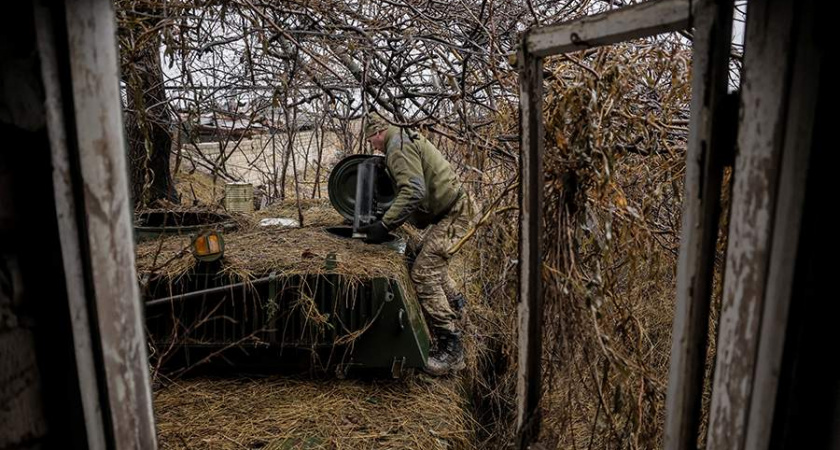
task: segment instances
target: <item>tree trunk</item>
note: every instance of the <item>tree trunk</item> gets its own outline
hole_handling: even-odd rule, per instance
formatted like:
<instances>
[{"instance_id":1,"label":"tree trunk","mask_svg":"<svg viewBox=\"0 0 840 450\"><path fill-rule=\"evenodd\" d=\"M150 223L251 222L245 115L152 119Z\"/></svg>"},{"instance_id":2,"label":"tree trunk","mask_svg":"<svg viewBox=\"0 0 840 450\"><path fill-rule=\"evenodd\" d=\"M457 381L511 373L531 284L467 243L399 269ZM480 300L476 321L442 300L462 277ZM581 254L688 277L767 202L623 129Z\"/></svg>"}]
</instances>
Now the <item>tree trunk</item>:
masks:
<instances>
[{"instance_id":1,"label":"tree trunk","mask_svg":"<svg viewBox=\"0 0 840 450\"><path fill-rule=\"evenodd\" d=\"M125 117L133 200L136 207L144 207L162 199L175 203L179 203L179 197L175 189L170 167L172 140L170 132L174 121L169 112L165 93L159 52L160 39L153 39L141 48L125 49L123 73L126 84L126 93L127 107Z\"/></svg>"}]
</instances>

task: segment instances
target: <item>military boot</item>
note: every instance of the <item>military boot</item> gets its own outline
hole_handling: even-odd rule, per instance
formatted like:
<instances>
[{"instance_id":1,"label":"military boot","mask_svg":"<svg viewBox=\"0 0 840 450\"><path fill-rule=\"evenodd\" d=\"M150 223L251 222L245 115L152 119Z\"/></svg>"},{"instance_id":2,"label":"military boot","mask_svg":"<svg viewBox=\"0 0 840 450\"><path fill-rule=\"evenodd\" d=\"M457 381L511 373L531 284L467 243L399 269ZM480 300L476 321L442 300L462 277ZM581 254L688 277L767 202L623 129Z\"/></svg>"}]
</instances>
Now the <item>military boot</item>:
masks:
<instances>
[{"instance_id":1,"label":"military boot","mask_svg":"<svg viewBox=\"0 0 840 450\"><path fill-rule=\"evenodd\" d=\"M431 375L436 376L443 376L451 373L455 373L465 368L465 361L463 345L460 331L448 332L450 331L444 331L439 333L437 347L430 355L424 370Z\"/></svg>"}]
</instances>

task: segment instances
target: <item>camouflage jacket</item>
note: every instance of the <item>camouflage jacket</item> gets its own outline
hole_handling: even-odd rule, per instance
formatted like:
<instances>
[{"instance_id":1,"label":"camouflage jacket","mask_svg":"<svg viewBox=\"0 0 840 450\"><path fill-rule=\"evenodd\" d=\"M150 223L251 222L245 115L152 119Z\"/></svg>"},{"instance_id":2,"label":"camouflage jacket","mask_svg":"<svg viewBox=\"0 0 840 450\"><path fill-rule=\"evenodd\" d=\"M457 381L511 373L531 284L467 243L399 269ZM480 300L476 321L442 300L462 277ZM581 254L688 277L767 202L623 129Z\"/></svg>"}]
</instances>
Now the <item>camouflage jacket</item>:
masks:
<instances>
[{"instance_id":1,"label":"camouflage jacket","mask_svg":"<svg viewBox=\"0 0 840 450\"><path fill-rule=\"evenodd\" d=\"M386 163L396 189L397 197L383 218L383 222L389 230L393 230L406 221L420 228L425 228L441 215L447 212L460 193L460 183L453 169L437 148L420 133L391 126L386 132L385 143Z\"/></svg>"}]
</instances>

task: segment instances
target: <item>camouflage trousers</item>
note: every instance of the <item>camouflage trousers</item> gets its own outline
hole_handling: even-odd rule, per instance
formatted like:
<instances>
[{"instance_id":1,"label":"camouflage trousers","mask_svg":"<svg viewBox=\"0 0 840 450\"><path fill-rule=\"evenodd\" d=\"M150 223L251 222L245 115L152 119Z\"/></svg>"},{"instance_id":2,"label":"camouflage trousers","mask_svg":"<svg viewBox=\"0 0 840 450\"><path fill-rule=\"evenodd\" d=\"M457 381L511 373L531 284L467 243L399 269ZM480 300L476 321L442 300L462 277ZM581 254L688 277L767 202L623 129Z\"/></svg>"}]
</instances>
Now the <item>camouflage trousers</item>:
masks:
<instances>
[{"instance_id":1,"label":"camouflage trousers","mask_svg":"<svg viewBox=\"0 0 840 450\"><path fill-rule=\"evenodd\" d=\"M453 248L466 234L474 223L477 208L467 194L461 194L447 215L437 223L429 227L422 239L422 246L410 273L419 301L426 314L433 332L444 330L452 332L456 330L456 315L451 309L448 299L457 294L458 289L448 270Z\"/></svg>"}]
</instances>

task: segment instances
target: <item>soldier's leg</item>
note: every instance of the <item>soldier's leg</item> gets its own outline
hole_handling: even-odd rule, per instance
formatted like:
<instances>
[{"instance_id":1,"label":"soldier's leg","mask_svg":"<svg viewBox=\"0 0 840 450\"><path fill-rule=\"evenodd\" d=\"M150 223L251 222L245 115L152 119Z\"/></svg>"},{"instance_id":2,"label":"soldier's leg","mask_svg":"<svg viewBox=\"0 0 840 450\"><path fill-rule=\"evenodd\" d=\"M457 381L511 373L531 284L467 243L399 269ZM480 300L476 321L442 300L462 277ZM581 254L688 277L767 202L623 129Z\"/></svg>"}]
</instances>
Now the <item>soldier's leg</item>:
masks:
<instances>
[{"instance_id":1,"label":"soldier's leg","mask_svg":"<svg viewBox=\"0 0 840 450\"><path fill-rule=\"evenodd\" d=\"M459 294L460 292L457 284L454 280L449 274L448 270L443 273L442 287L444 290L446 297L450 299Z\"/></svg>"},{"instance_id":2,"label":"soldier's leg","mask_svg":"<svg viewBox=\"0 0 840 450\"><path fill-rule=\"evenodd\" d=\"M453 254L453 249L466 235L473 224L475 213L475 205L469 197L464 195L453 206L449 216L444 220L442 225L446 227L445 240L446 253L443 255L448 262ZM455 310L456 314L460 314L465 305L466 300L458 285L449 274L448 270L442 271L442 285L451 307Z\"/></svg>"},{"instance_id":3,"label":"soldier's leg","mask_svg":"<svg viewBox=\"0 0 840 450\"><path fill-rule=\"evenodd\" d=\"M425 237L423 245L411 271L411 277L420 303L428 317L430 326L435 332L444 331L452 332L456 329L455 325L456 315L450 308L444 288L444 276L448 276L448 256L446 252L446 227L436 224L430 229Z\"/></svg>"},{"instance_id":4,"label":"soldier's leg","mask_svg":"<svg viewBox=\"0 0 840 450\"><path fill-rule=\"evenodd\" d=\"M424 371L435 376L441 376L461 370L465 367L465 359L461 333L457 325L457 316L450 306L444 290L444 280L447 275L449 255L447 251L449 242L446 236L447 229L445 225L437 224L430 229L420 253L411 272L418 297L425 311L434 334L435 346L430 353Z\"/></svg>"}]
</instances>

